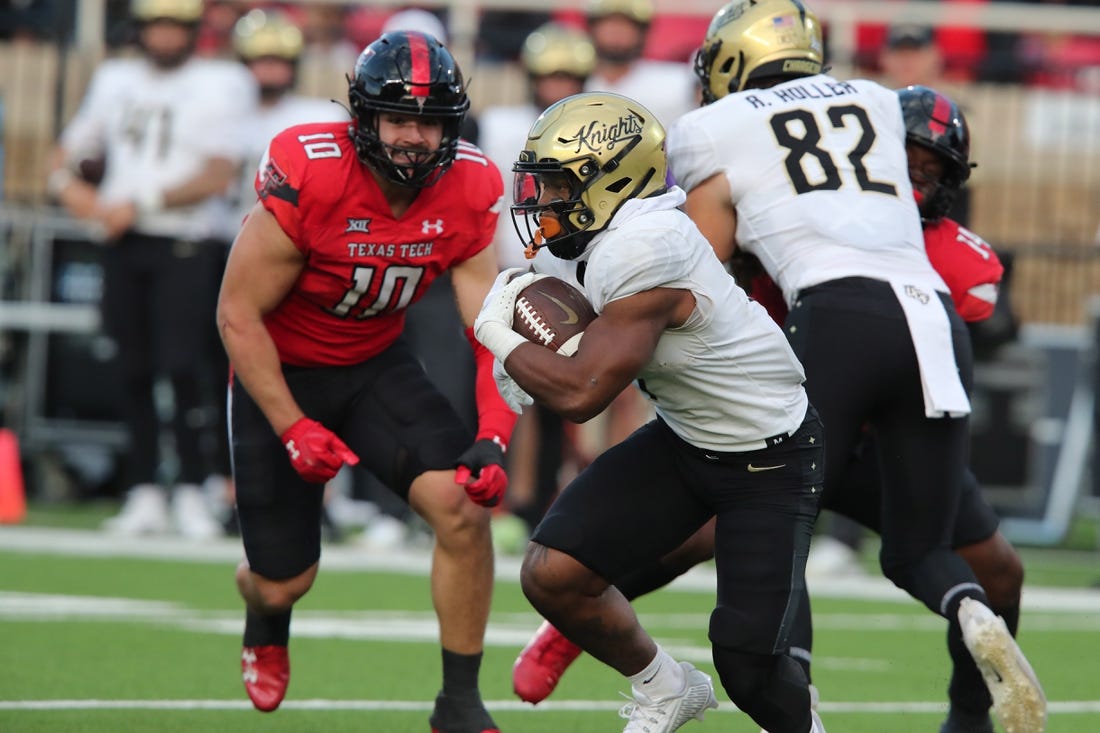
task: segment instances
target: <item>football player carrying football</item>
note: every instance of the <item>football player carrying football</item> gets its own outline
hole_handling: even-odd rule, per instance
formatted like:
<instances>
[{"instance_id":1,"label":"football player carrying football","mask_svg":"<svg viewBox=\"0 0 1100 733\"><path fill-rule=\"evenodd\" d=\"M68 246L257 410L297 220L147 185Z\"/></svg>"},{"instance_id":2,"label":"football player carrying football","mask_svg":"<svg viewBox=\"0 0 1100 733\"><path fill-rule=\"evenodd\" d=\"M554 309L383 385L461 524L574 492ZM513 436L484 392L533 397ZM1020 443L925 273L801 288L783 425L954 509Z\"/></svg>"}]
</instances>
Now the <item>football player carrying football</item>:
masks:
<instances>
[{"instance_id":1,"label":"football player carrying football","mask_svg":"<svg viewBox=\"0 0 1100 733\"><path fill-rule=\"evenodd\" d=\"M478 355L479 426L476 436L468 432L445 398L432 386L402 337L405 310L443 271L451 272L459 309L470 325L498 271L491 242L502 192L500 172L476 148L457 137L469 104L461 73L450 52L433 37L417 32L390 32L369 45L360 56L348 86L353 121L291 127L272 139L256 177L259 198L232 247L221 291L217 321L234 370L230 419L239 515L246 556L236 575L247 608L242 665L246 689L256 708L272 711L284 697L289 674L287 649L291 608L310 589L319 568L322 486L343 464L360 462L411 505L432 527L435 537L431 583L442 645L443 684L429 722L434 733L492 733L499 730L480 701L478 677L492 588L493 560L487 507L499 502L507 483L501 460L516 416L501 400L491 373L492 356L470 339Z\"/></svg>"},{"instance_id":2,"label":"football player carrying football","mask_svg":"<svg viewBox=\"0 0 1100 733\"><path fill-rule=\"evenodd\" d=\"M829 439L830 479L823 505L849 515L884 535L884 573L950 621L949 647L955 666L950 691L952 706L943 733L984 733L993 729L988 713L992 691L995 714L1009 730L1041 730L1045 721L1045 699L1038 682L1011 637L1018 620L1022 568L1017 554L997 530L997 521L964 464L949 460L952 475L945 476L942 450L958 439L934 434L955 431L950 418L927 418L923 390L910 389L913 405L906 409L898 397L866 402L873 374L846 382L843 374L857 371L850 355L867 350L864 342L899 309L889 282L906 282L919 273L933 282L927 262L913 253L907 226L881 225L881 243L868 237L861 247L845 243L844 235L861 233L867 222L833 221L843 211L863 211L870 221L900 200L910 176L924 221L927 253L951 287L951 303L946 284L932 287L945 310L950 318L989 316L1002 270L987 244L943 217L956 191L969 176L969 141L964 120L953 102L924 88L902 90L900 107L876 85L808 74L820 60L820 38L813 15L799 2L774 0L751 7L734 1L716 13L696 66L711 104L674 127L670 147L673 172L692 187L687 208L703 226L721 257L730 257L735 239L760 254L769 275L787 279L786 296L775 310L796 309L786 323L795 348L807 356L808 389L837 414L828 427L849 426L836 442L845 447L837 452ZM515 685L525 700L545 697L576 652L545 625L517 662ZM629 593L642 594L662 585L708 555L713 540L703 531L660 565L616 580ZM858 463L859 474L852 476L850 458L863 439L864 421L890 435L886 474L880 479L878 457ZM775 168L787 173L770 198L760 193L769 183L751 179L768 165L750 160L768 138L790 148ZM792 638L794 654L809 668L810 629L807 603ZM954 351L969 383L969 345L959 327L953 325ZM805 64L801 81L775 87L784 59ZM835 255L813 266L816 248L795 254L797 241L819 241ZM851 143L850 167L836 164L826 147ZM835 302L804 296L823 276ZM797 240L784 240L779 231L798 221L809 229ZM766 137L753 143L749 124L758 110ZM861 343L838 351L828 345L842 343L847 333ZM906 462L904 448L916 441L933 452L915 451ZM882 180L872 177L864 161L877 160ZM789 212L782 222L770 217L769 206ZM871 154L876 137L891 154ZM724 154L712 146L747 141ZM889 363L884 355L866 360L868 366ZM913 355L914 346L899 345L895 353ZM849 122L860 132L854 137L842 134ZM826 198L808 210L813 192ZM890 237L900 230L905 235L891 248ZM805 156L822 164L800 168ZM841 267L861 276L842 278ZM544 674L519 673L528 666ZM901 154L899 127L907 144ZM919 286L902 297L918 296ZM940 455L930 467L927 456Z\"/></svg>"},{"instance_id":3,"label":"football player carrying football","mask_svg":"<svg viewBox=\"0 0 1100 733\"><path fill-rule=\"evenodd\" d=\"M620 95L595 92L572 96L548 108L535 122L516 164L514 220L532 249L549 249L534 260L535 268L581 288L597 314L570 358L531 342L512 329L515 295L538 275L503 272L474 324L477 336L503 365L501 393L529 396L576 423L597 415L633 380L654 405L658 417L601 455L566 487L535 530L520 572L523 590L534 607L576 643L630 680L633 701L622 709L628 733L668 733L717 705L710 677L686 662L677 662L649 636L611 580L667 554L717 514L718 597L709 627L716 669L730 698L759 724L784 733L825 730L811 708L806 675L786 651L823 479L822 426L802 387L803 371L777 324L735 284L696 227L680 209L685 192L668 182L664 130L648 109Z\"/></svg>"}]
</instances>

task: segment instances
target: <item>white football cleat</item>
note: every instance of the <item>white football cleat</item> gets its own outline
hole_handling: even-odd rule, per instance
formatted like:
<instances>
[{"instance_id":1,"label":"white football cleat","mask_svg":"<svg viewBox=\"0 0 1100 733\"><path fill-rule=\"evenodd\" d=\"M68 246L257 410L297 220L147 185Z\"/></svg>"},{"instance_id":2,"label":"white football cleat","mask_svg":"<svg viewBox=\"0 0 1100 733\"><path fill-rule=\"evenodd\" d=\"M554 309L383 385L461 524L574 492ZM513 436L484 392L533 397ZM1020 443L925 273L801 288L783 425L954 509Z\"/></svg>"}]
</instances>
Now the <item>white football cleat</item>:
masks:
<instances>
[{"instance_id":1,"label":"white football cleat","mask_svg":"<svg viewBox=\"0 0 1100 733\"><path fill-rule=\"evenodd\" d=\"M982 675L993 700L993 714L1007 733L1044 733L1047 714L1047 702L1038 679L1001 618L985 605L967 597L961 601L958 614L964 642Z\"/></svg>"},{"instance_id":2,"label":"white football cleat","mask_svg":"<svg viewBox=\"0 0 1100 733\"><path fill-rule=\"evenodd\" d=\"M104 521L102 527L107 531L118 535L135 536L167 533L169 529L168 502L166 492L159 486L152 484L140 484L129 490L120 513Z\"/></svg>"},{"instance_id":3,"label":"white football cleat","mask_svg":"<svg viewBox=\"0 0 1100 733\"><path fill-rule=\"evenodd\" d=\"M706 710L718 707L711 677L687 662L679 662L685 676L684 688L679 694L660 700L651 700L635 692L633 696L634 702L626 704L620 711L620 717L629 720L622 733L671 733L693 718L702 721Z\"/></svg>"}]
</instances>

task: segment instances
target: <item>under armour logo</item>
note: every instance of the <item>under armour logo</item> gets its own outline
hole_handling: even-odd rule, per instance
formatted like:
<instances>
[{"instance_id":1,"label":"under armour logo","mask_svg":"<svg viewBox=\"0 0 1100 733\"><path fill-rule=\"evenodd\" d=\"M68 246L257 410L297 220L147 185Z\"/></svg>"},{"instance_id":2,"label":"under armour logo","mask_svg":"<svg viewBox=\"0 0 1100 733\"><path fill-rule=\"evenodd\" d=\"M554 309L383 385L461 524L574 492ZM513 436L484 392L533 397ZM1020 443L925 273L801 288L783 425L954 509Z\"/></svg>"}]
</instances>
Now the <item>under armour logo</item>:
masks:
<instances>
[{"instance_id":1,"label":"under armour logo","mask_svg":"<svg viewBox=\"0 0 1100 733\"><path fill-rule=\"evenodd\" d=\"M359 219L353 218L347 218L347 227L344 233L369 233L370 218Z\"/></svg>"},{"instance_id":2,"label":"under armour logo","mask_svg":"<svg viewBox=\"0 0 1100 733\"><path fill-rule=\"evenodd\" d=\"M251 683L257 682L258 678L258 673L254 666L257 660L257 656L253 650L247 648L242 651L242 661L243 665L242 676L244 682Z\"/></svg>"},{"instance_id":3,"label":"under armour logo","mask_svg":"<svg viewBox=\"0 0 1100 733\"><path fill-rule=\"evenodd\" d=\"M925 292L915 286L909 285L905 285L905 291L906 295L919 301L922 305L926 305L930 300L930 296Z\"/></svg>"},{"instance_id":4,"label":"under armour logo","mask_svg":"<svg viewBox=\"0 0 1100 733\"><path fill-rule=\"evenodd\" d=\"M301 456L300 451L296 448L294 439L287 441L285 445L286 449L292 460L296 460Z\"/></svg>"},{"instance_id":5,"label":"under armour logo","mask_svg":"<svg viewBox=\"0 0 1100 733\"><path fill-rule=\"evenodd\" d=\"M429 234L433 233L440 236L443 232L443 219L437 219L433 222L426 219L422 221L422 234Z\"/></svg>"}]
</instances>

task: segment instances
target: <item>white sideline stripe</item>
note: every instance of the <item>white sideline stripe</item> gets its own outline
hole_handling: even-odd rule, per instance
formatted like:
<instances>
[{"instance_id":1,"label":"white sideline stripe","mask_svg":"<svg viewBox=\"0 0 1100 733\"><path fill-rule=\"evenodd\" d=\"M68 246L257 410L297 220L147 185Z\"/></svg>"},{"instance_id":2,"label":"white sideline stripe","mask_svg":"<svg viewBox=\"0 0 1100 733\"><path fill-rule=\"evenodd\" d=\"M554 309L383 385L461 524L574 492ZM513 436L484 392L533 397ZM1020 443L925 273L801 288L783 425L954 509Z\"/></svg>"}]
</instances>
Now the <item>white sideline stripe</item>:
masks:
<instances>
[{"instance_id":1,"label":"white sideline stripe","mask_svg":"<svg viewBox=\"0 0 1100 733\"><path fill-rule=\"evenodd\" d=\"M73 699L69 700L26 700L0 701L0 710L20 711L119 710L252 710L252 704L246 700L126 700ZM425 701L341 700L314 699L294 701L290 700L282 702L280 710L340 711L392 711L431 712L434 702ZM822 713L868 714L941 713L946 712L946 702L828 702L822 701L818 707ZM536 706L514 700L485 700L486 707L493 712L591 712L619 710L622 706L621 702L575 700L559 701L545 701ZM1052 714L1100 714L1100 701L1050 701L1047 710ZM732 703L726 702L719 705L718 712L729 713L740 712Z\"/></svg>"},{"instance_id":2,"label":"white sideline stripe","mask_svg":"<svg viewBox=\"0 0 1100 733\"><path fill-rule=\"evenodd\" d=\"M0 550L83 557L130 557L234 565L244 556L239 538L220 538L198 542L175 536L117 537L100 531L18 526L1 526L0 531ZM427 576L430 571L431 554L428 550L404 549L379 553L351 545L325 544L322 549L322 572L362 571L366 570ZM813 597L888 601L909 604L914 603L910 596L880 576L819 579L811 577L807 580ZM1022 606L1028 612L1037 610L1063 612L1100 613L1100 589L1024 586ZM667 588L674 591L711 592L715 586L714 566L699 566L677 579ZM496 577L499 582L518 582L521 558L499 555L496 559Z\"/></svg>"},{"instance_id":3,"label":"white sideline stripe","mask_svg":"<svg viewBox=\"0 0 1100 733\"><path fill-rule=\"evenodd\" d=\"M244 618L241 610L199 610L175 602L92 596L0 591L0 620L48 622L70 622L119 621L167 624L197 632L240 635ZM437 618L432 611L338 611L305 610L295 613L291 632L297 637L360 639L436 642L439 632ZM815 616L815 628L869 632L942 633L945 621L929 614L889 613L859 614L821 612ZM486 638L487 644L524 646L540 618L532 612L497 613L491 617ZM1028 615L1027 628L1031 631L1058 633L1100 632L1100 616L1091 614L1034 612ZM708 613L685 614L642 613L641 618L645 625L665 630L665 645L688 644L671 636L672 629L704 629L709 619ZM685 650L702 648L709 660L709 647L684 646Z\"/></svg>"}]
</instances>

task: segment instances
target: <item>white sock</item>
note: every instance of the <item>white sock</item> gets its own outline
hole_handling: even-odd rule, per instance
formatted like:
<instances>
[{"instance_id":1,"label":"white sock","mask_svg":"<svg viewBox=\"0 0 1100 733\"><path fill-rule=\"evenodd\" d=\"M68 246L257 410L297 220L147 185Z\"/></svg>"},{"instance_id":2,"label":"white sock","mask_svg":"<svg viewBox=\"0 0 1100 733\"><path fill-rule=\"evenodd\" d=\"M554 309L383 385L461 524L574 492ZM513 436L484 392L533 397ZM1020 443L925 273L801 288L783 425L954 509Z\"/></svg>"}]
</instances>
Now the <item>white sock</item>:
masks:
<instances>
[{"instance_id":1,"label":"white sock","mask_svg":"<svg viewBox=\"0 0 1100 733\"><path fill-rule=\"evenodd\" d=\"M684 672L680 665L658 645L656 657L641 671L629 677L634 692L652 701L659 701L679 694L684 690L685 678Z\"/></svg>"}]
</instances>

